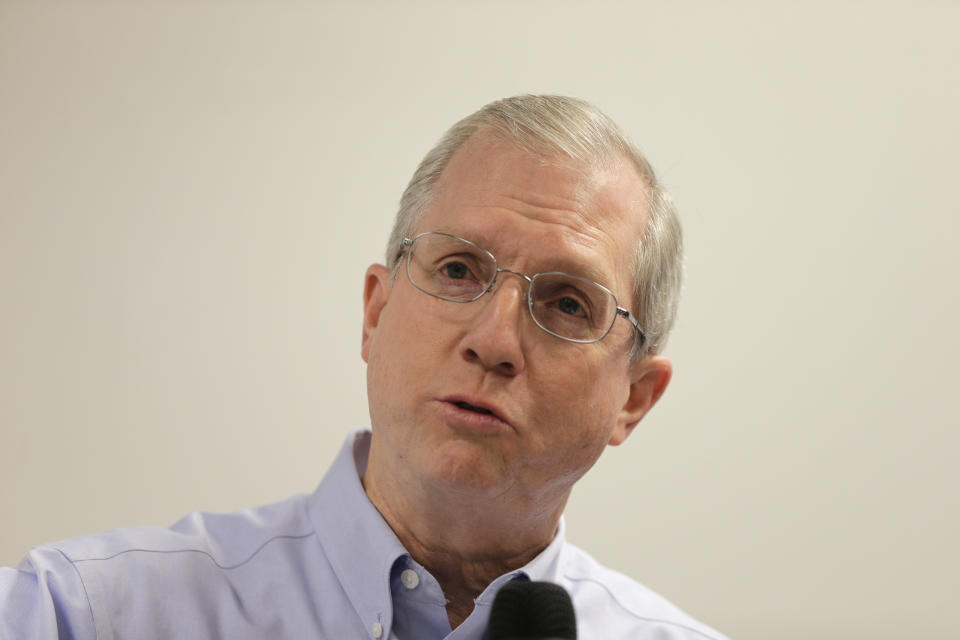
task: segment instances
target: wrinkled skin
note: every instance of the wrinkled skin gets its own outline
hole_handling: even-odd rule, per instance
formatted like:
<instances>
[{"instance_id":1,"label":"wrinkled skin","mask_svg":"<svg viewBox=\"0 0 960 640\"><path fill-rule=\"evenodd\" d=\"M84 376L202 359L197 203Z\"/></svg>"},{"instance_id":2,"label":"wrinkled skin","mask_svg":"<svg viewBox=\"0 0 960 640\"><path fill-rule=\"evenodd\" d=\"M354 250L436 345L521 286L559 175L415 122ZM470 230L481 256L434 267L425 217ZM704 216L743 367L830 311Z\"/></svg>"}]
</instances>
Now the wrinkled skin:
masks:
<instances>
[{"instance_id":1,"label":"wrinkled skin","mask_svg":"<svg viewBox=\"0 0 960 640\"><path fill-rule=\"evenodd\" d=\"M433 298L412 287L402 270L394 282L382 264L369 267L365 280L362 355L366 362L373 441L364 484L369 496L415 558L436 573L454 607L457 593L477 592L503 571L526 562L549 543L574 482L592 466L607 445L620 445L664 391L672 374L669 360L653 355L631 365L628 356L634 328L620 318L604 341L577 345L549 335L535 325L526 307L526 280L501 273L494 289L473 303L459 304ZM630 307L632 253L646 222L647 189L626 160L589 173L536 157L489 131L480 131L457 151L439 180L438 193L420 221L417 232L444 231L473 241L492 252L501 266L528 274L560 270L590 278L613 290L621 306ZM491 408L502 420L482 418L456 406L454 398Z\"/></svg>"}]
</instances>

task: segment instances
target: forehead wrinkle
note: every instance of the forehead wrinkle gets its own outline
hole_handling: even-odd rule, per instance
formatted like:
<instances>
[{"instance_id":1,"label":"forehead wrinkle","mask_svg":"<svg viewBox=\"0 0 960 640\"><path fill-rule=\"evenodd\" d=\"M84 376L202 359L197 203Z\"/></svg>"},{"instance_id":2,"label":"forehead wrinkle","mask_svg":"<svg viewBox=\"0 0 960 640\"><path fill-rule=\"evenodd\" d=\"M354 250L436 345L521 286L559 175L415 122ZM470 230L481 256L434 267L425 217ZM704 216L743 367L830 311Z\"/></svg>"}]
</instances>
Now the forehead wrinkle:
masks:
<instances>
[{"instance_id":1,"label":"forehead wrinkle","mask_svg":"<svg viewBox=\"0 0 960 640\"><path fill-rule=\"evenodd\" d=\"M501 196L502 203L508 210L553 228L560 228L563 241L558 246L580 248L574 251L575 257L570 260L570 251L563 254L552 254L553 263L562 265L549 270L558 270L593 280L616 292L621 286L621 260L631 260L633 256L619 256L619 243L613 232L618 226L610 212L604 209L603 187L614 177L604 171L580 174L574 183L573 196L566 197L553 193L547 195L535 194L531 197L528 190L520 190L521 198L511 193ZM629 210L638 205L643 211L643 201L633 200L628 203ZM598 258L604 260L604 266L597 264ZM546 241L549 234L541 233Z\"/></svg>"},{"instance_id":2,"label":"forehead wrinkle","mask_svg":"<svg viewBox=\"0 0 960 640\"><path fill-rule=\"evenodd\" d=\"M437 181L434 199L427 210L450 212L434 222L443 226L443 230L475 242L495 255L503 266L522 264L537 271L560 270L599 282L621 296L629 296L632 291L632 271L633 251L623 245L622 234L635 225L624 222L632 217L644 227L646 220L644 196L648 190L642 176L620 156L598 165L572 166L563 156L544 157L521 150L523 157L516 157L517 147L496 138L475 134L453 157ZM622 186L625 180L640 185L640 193L624 202ZM515 227L523 219L543 224L540 229L524 226L525 233ZM563 255L548 250L552 246L564 247ZM525 245L520 245L519 236L526 235ZM521 217L507 224L510 215ZM442 230L436 227L419 231Z\"/></svg>"},{"instance_id":3,"label":"forehead wrinkle","mask_svg":"<svg viewBox=\"0 0 960 640\"><path fill-rule=\"evenodd\" d=\"M615 246L612 236L600 227L592 224L582 224L574 220L556 220L554 216L521 215L543 226L532 232L539 240L532 243L528 240L521 242L519 236L531 234L529 230L518 234L515 224L501 225L492 228L483 225L483 215L471 216L455 225L443 222L434 230L453 234L474 242L494 255L500 267L515 268L522 262L530 277L535 273L559 271L590 279L615 291L618 281L618 275L615 262L607 265L608 247ZM518 213L514 208L507 210L492 205L468 206L469 210L479 213L487 208L496 212L507 211L514 216ZM537 247L550 247L550 252L538 252Z\"/></svg>"}]
</instances>

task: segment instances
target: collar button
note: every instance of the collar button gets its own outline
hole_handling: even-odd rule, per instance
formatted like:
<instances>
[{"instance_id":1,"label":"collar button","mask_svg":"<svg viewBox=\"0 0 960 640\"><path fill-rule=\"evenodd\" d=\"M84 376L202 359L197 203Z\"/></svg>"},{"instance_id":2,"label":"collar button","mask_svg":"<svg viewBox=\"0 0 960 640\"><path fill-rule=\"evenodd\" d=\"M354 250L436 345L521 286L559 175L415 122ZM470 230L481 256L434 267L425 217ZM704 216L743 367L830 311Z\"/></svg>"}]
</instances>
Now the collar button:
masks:
<instances>
[{"instance_id":1,"label":"collar button","mask_svg":"<svg viewBox=\"0 0 960 640\"><path fill-rule=\"evenodd\" d=\"M401 573L400 580L404 587L411 590L416 588L419 584L420 579L416 571L410 569L406 569Z\"/></svg>"}]
</instances>

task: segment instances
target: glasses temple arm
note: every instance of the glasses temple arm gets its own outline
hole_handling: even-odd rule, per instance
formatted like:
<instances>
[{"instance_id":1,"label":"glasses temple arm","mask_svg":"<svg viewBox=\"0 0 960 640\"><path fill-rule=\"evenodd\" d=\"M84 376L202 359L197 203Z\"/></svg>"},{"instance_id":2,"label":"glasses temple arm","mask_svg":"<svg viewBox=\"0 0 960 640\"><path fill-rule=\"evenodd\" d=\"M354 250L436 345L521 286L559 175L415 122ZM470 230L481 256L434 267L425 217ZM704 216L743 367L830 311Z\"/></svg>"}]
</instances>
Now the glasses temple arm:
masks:
<instances>
[{"instance_id":1,"label":"glasses temple arm","mask_svg":"<svg viewBox=\"0 0 960 640\"><path fill-rule=\"evenodd\" d=\"M616 308L617 314L629 320L639 334L641 340L641 344L645 344L646 340L646 335L635 316L629 311L619 306Z\"/></svg>"}]
</instances>

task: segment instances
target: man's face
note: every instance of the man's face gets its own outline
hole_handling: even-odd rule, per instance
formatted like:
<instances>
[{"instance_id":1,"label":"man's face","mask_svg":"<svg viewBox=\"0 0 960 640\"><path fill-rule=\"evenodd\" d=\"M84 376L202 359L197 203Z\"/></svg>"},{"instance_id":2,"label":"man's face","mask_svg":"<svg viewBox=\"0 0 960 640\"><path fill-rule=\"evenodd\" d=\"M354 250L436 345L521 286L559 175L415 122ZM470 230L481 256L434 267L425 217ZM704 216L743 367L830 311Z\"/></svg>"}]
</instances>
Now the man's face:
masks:
<instances>
[{"instance_id":1,"label":"man's face","mask_svg":"<svg viewBox=\"0 0 960 640\"><path fill-rule=\"evenodd\" d=\"M579 345L551 336L536 326L527 310L525 279L501 272L494 289L472 303L445 302L415 289L402 271L391 286L386 268L376 265L367 272L363 356L368 365L368 393L374 437L370 465L385 465L384 471L418 474L421 482L492 497L517 497L541 505L552 496L564 499L574 482L588 470L608 443L619 444L664 390L670 376L669 361L651 357L631 367L628 354L634 331L629 322L618 319L604 341ZM620 305L631 308L632 256L646 220L647 190L626 160L591 175L538 158L483 130L462 145L439 179L437 194L420 221L417 232L440 231L468 239L491 251L502 267L532 275L539 272L560 271L593 279L613 291Z\"/></svg>"}]
</instances>

